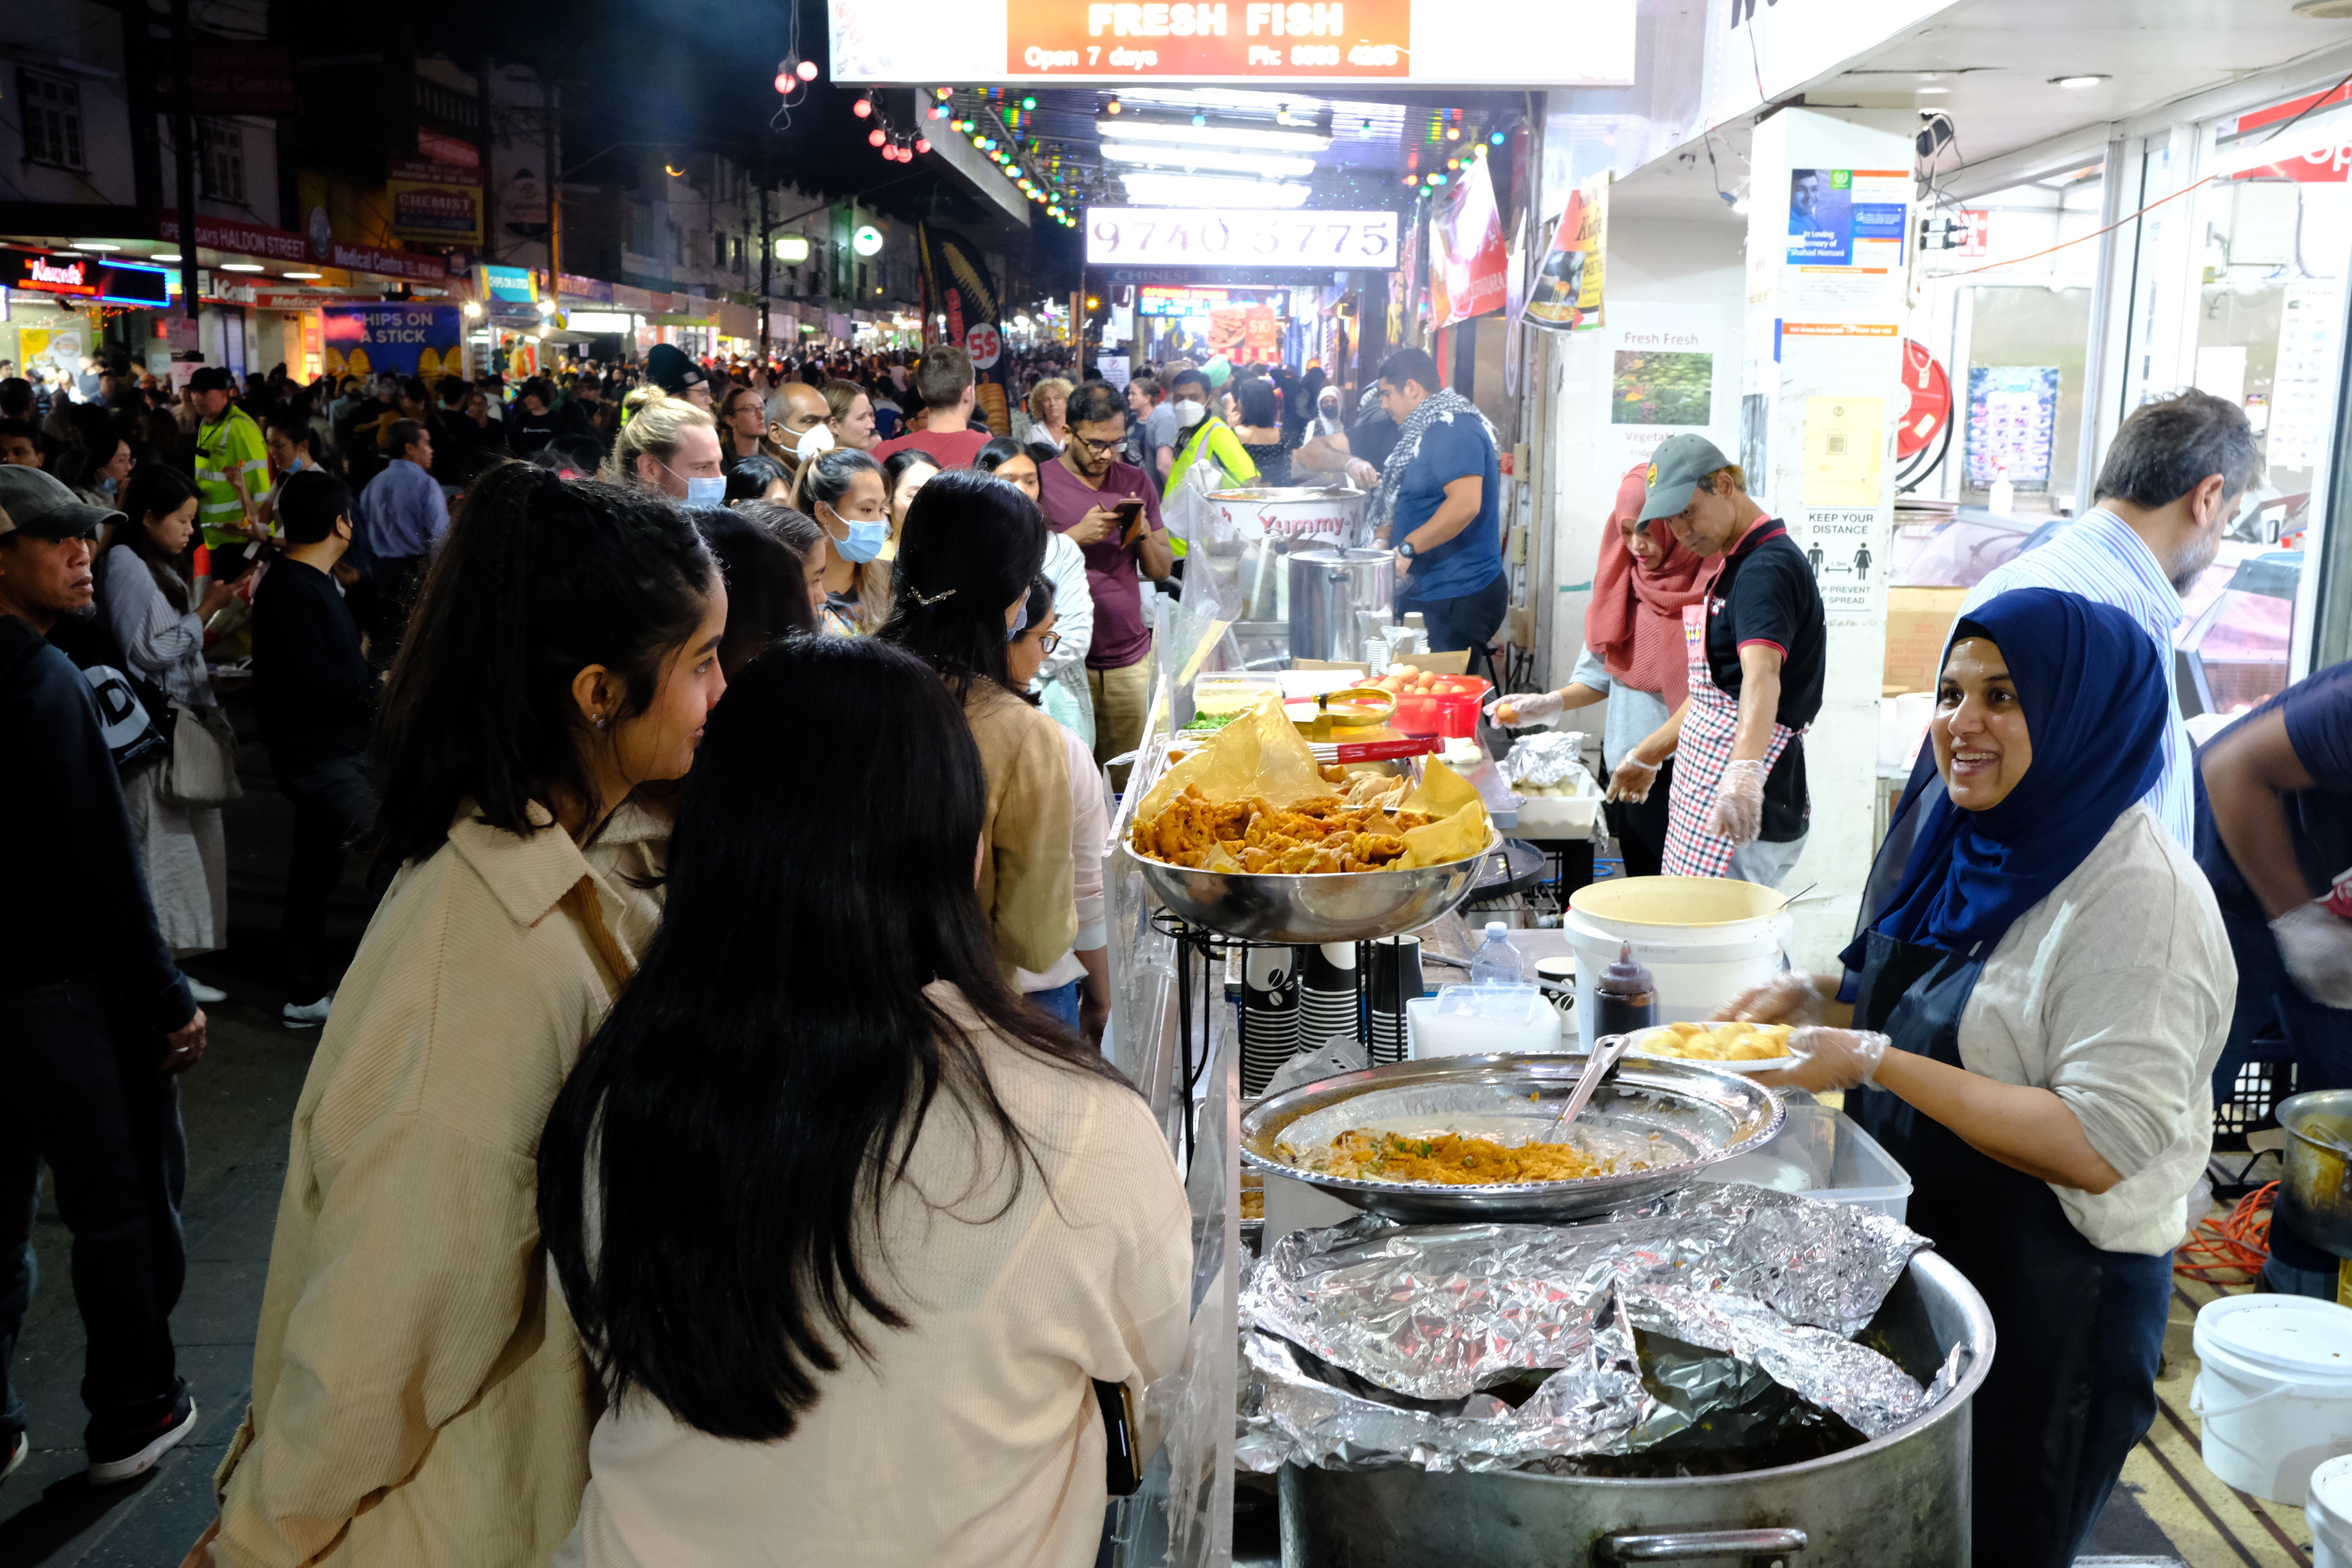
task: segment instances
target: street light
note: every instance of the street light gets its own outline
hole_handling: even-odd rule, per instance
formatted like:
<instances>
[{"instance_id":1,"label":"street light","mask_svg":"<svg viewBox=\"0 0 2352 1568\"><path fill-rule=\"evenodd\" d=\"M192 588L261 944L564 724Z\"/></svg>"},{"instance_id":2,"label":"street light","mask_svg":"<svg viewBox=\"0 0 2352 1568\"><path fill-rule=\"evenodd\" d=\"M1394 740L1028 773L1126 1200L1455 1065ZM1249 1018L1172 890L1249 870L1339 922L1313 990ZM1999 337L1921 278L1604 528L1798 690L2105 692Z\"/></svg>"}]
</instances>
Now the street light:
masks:
<instances>
[{"instance_id":1,"label":"street light","mask_svg":"<svg viewBox=\"0 0 2352 1568\"><path fill-rule=\"evenodd\" d=\"M799 265L806 262L811 253L811 244L806 237L799 235L784 235L777 237L773 247L775 258L788 265Z\"/></svg>"}]
</instances>

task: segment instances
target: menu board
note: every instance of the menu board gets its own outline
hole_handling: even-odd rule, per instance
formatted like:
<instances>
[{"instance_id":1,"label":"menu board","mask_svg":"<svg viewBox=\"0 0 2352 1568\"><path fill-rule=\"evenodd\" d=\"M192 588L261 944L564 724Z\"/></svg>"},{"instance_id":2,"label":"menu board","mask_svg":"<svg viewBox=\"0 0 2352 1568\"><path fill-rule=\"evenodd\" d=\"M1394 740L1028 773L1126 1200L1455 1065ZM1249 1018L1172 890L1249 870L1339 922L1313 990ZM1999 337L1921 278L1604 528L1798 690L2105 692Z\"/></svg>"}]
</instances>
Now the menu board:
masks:
<instances>
[{"instance_id":1,"label":"menu board","mask_svg":"<svg viewBox=\"0 0 2352 1568\"><path fill-rule=\"evenodd\" d=\"M2018 486L2046 487L2051 474L2060 372L2056 367L1972 366L1969 371L1969 408L1967 449L1967 483L1973 489L1987 489L2002 477Z\"/></svg>"}]
</instances>

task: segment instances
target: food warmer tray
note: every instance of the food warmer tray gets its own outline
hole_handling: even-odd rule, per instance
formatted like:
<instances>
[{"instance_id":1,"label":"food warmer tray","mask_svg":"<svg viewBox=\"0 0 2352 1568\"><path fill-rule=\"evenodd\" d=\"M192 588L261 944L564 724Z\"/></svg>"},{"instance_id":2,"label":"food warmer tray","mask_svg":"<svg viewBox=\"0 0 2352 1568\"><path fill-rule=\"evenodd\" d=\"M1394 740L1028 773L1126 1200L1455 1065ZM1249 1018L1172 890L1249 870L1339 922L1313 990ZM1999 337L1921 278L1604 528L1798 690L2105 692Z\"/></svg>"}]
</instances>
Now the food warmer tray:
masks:
<instances>
[{"instance_id":1,"label":"food warmer tray","mask_svg":"<svg viewBox=\"0 0 2352 1568\"><path fill-rule=\"evenodd\" d=\"M1417 929L1449 913L1468 899L1504 843L1499 833L1492 833L1479 854L1441 865L1396 870L1286 875L1193 869L1137 854L1123 835L1117 849L1140 870L1150 893L1161 905L1190 924L1227 936L1261 942L1315 943L1368 941Z\"/></svg>"}]
</instances>

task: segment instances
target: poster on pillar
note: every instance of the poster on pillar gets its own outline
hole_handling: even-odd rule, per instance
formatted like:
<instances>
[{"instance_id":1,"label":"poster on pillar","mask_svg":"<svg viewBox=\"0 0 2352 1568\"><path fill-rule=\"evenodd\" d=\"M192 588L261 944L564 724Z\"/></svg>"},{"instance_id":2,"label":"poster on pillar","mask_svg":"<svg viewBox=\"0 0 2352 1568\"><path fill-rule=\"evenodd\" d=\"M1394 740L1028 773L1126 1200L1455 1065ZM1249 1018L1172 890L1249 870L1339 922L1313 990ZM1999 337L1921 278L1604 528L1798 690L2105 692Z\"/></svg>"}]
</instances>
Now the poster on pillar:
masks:
<instances>
[{"instance_id":1,"label":"poster on pillar","mask_svg":"<svg viewBox=\"0 0 2352 1568\"><path fill-rule=\"evenodd\" d=\"M1602 326L1608 194L1612 175L1605 170L1571 193L1521 316L1527 322L1553 331L1595 331Z\"/></svg>"},{"instance_id":2,"label":"poster on pillar","mask_svg":"<svg viewBox=\"0 0 2352 1568\"><path fill-rule=\"evenodd\" d=\"M1612 475L1649 460L1662 442L1679 434L1699 434L1727 453L1735 450L1739 399L1739 365L1722 308L1713 305L1622 301L1611 306L1608 326L1599 333L1607 374L1607 437L1601 454Z\"/></svg>"},{"instance_id":3,"label":"poster on pillar","mask_svg":"<svg viewBox=\"0 0 2352 1568\"><path fill-rule=\"evenodd\" d=\"M1450 198L1440 202L1431 216L1431 328L1438 329L1503 309L1507 300L1508 261L1498 209L1485 159L1468 159Z\"/></svg>"},{"instance_id":4,"label":"poster on pillar","mask_svg":"<svg viewBox=\"0 0 2352 1568\"><path fill-rule=\"evenodd\" d=\"M1784 518L1814 571L1830 626L1875 626L1882 614L1891 536L1893 402L1900 346L1890 327L1885 332L1835 324L1782 323L1778 393L1771 399L1769 503Z\"/></svg>"},{"instance_id":5,"label":"poster on pillar","mask_svg":"<svg viewBox=\"0 0 2352 1568\"><path fill-rule=\"evenodd\" d=\"M927 342L944 342L964 348L971 356L975 381L978 411L991 429L1009 428L1009 407L1005 387L1006 365L998 289L980 256L961 238L920 224L917 237L922 279Z\"/></svg>"}]
</instances>

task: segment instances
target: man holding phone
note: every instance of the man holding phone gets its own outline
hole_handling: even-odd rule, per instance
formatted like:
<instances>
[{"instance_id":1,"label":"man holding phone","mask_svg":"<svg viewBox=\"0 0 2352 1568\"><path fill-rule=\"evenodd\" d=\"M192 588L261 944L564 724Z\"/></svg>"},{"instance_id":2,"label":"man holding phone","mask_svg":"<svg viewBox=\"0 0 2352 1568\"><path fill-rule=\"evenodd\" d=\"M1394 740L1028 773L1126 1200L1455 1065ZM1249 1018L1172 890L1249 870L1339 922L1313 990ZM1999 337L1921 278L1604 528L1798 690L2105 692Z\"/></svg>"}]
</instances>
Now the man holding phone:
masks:
<instances>
[{"instance_id":1,"label":"man holding phone","mask_svg":"<svg viewBox=\"0 0 2352 1568\"><path fill-rule=\"evenodd\" d=\"M1070 395L1066 416L1067 442L1058 458L1040 468L1041 503L1048 524L1081 546L1095 606L1094 639L1086 662L1095 717L1097 764L1135 749L1140 741L1149 697L1145 662L1152 643L1143 613L1141 580L1164 581L1173 570L1173 555L1161 521L1156 487L1143 470L1116 458L1127 429L1127 409L1118 392L1101 381L1089 381ZM1124 768L1113 782L1123 784Z\"/></svg>"}]
</instances>

